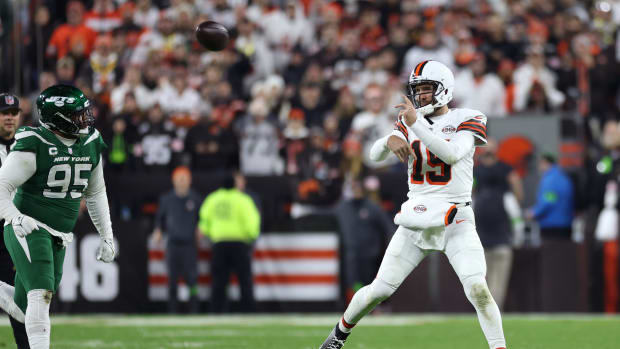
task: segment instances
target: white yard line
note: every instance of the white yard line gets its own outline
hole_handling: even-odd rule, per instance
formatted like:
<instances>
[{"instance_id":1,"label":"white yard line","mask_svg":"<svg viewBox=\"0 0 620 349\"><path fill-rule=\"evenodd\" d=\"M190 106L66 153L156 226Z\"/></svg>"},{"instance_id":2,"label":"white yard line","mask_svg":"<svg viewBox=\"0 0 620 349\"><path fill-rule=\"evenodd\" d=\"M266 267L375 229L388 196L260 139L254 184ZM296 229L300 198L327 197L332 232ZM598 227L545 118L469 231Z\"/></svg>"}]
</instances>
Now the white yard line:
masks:
<instances>
[{"instance_id":1,"label":"white yard line","mask_svg":"<svg viewBox=\"0 0 620 349\"><path fill-rule=\"evenodd\" d=\"M67 324L89 326L148 326L152 327L167 326L255 326L278 325L313 326L331 326L337 322L341 314L318 315L314 314L257 315L235 315L215 316L210 314L185 316L168 316L156 315L150 316L96 314L94 315L51 315L52 325L63 325ZM367 316L360 325L369 326L414 325L435 322L440 322L458 319L475 319L475 314L407 314L389 315L391 314ZM503 319L529 320L536 321L560 320L579 321L593 321L620 320L620 315L574 314L508 314ZM10 326L7 316L1 316L0 321L0 326Z\"/></svg>"}]
</instances>

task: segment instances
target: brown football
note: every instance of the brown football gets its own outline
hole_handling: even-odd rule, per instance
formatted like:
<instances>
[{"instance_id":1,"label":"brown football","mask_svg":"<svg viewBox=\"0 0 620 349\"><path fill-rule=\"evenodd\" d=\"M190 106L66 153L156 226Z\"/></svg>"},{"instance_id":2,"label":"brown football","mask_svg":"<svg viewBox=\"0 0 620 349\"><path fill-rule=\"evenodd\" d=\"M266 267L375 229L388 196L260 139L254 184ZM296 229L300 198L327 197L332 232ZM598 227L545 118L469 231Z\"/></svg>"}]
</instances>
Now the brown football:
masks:
<instances>
[{"instance_id":1,"label":"brown football","mask_svg":"<svg viewBox=\"0 0 620 349\"><path fill-rule=\"evenodd\" d=\"M198 41L202 46L209 50L214 51L219 51L223 49L227 46L229 39L228 31L222 24L212 21L206 21L201 23L196 27L195 34Z\"/></svg>"}]
</instances>

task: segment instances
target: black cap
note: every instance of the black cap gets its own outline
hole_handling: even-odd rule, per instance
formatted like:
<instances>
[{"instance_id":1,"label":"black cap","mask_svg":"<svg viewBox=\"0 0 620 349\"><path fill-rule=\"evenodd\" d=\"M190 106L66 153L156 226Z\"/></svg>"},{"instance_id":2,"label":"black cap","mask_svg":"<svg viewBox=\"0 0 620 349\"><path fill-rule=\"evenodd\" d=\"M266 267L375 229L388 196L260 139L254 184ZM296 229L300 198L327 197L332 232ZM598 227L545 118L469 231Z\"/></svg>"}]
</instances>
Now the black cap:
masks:
<instances>
[{"instance_id":1,"label":"black cap","mask_svg":"<svg viewBox=\"0 0 620 349\"><path fill-rule=\"evenodd\" d=\"M20 111L21 110L19 106L19 99L14 95L7 93L4 93L0 94L0 112L2 112L8 110L16 110Z\"/></svg>"}]
</instances>

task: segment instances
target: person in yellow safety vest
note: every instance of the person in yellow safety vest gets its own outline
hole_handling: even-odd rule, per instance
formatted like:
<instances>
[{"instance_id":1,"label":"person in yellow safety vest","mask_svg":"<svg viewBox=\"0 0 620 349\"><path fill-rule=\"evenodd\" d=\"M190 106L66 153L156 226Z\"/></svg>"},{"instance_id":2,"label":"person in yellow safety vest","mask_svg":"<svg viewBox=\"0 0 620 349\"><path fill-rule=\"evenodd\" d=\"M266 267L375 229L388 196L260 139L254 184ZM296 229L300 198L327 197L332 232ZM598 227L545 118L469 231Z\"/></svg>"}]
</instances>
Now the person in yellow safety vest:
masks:
<instances>
[{"instance_id":1,"label":"person in yellow safety vest","mask_svg":"<svg viewBox=\"0 0 620 349\"><path fill-rule=\"evenodd\" d=\"M260 229L260 214L254 202L250 196L236 188L233 175L225 179L223 186L207 196L199 211L199 229L208 237L212 244L211 275L212 275L210 309L214 313L222 313L226 308L226 290L231 272L235 273L238 279L241 292L240 312L252 312L255 308L251 262L252 258L252 243L257 239Z\"/></svg>"}]
</instances>

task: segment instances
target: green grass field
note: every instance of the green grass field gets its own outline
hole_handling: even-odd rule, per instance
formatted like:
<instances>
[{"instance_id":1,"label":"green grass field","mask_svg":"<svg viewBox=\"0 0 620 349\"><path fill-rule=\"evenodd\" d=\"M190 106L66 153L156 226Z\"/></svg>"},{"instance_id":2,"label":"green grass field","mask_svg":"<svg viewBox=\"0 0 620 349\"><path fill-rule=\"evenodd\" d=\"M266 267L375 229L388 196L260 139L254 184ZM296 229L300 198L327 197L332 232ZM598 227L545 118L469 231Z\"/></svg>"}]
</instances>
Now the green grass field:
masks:
<instances>
[{"instance_id":1,"label":"green grass field","mask_svg":"<svg viewBox=\"0 0 620 349\"><path fill-rule=\"evenodd\" d=\"M211 316L206 314L198 316L52 316L52 348L58 349L87 348L131 348L160 349L169 348L286 349L317 349L338 319L340 315L306 315ZM369 349L422 349L488 348L474 315L417 315L380 315L367 317L356 328L344 348ZM620 349L620 317L583 315L509 315L504 317L504 328L509 348L539 349ZM7 318L0 319L0 349L15 348Z\"/></svg>"}]
</instances>

